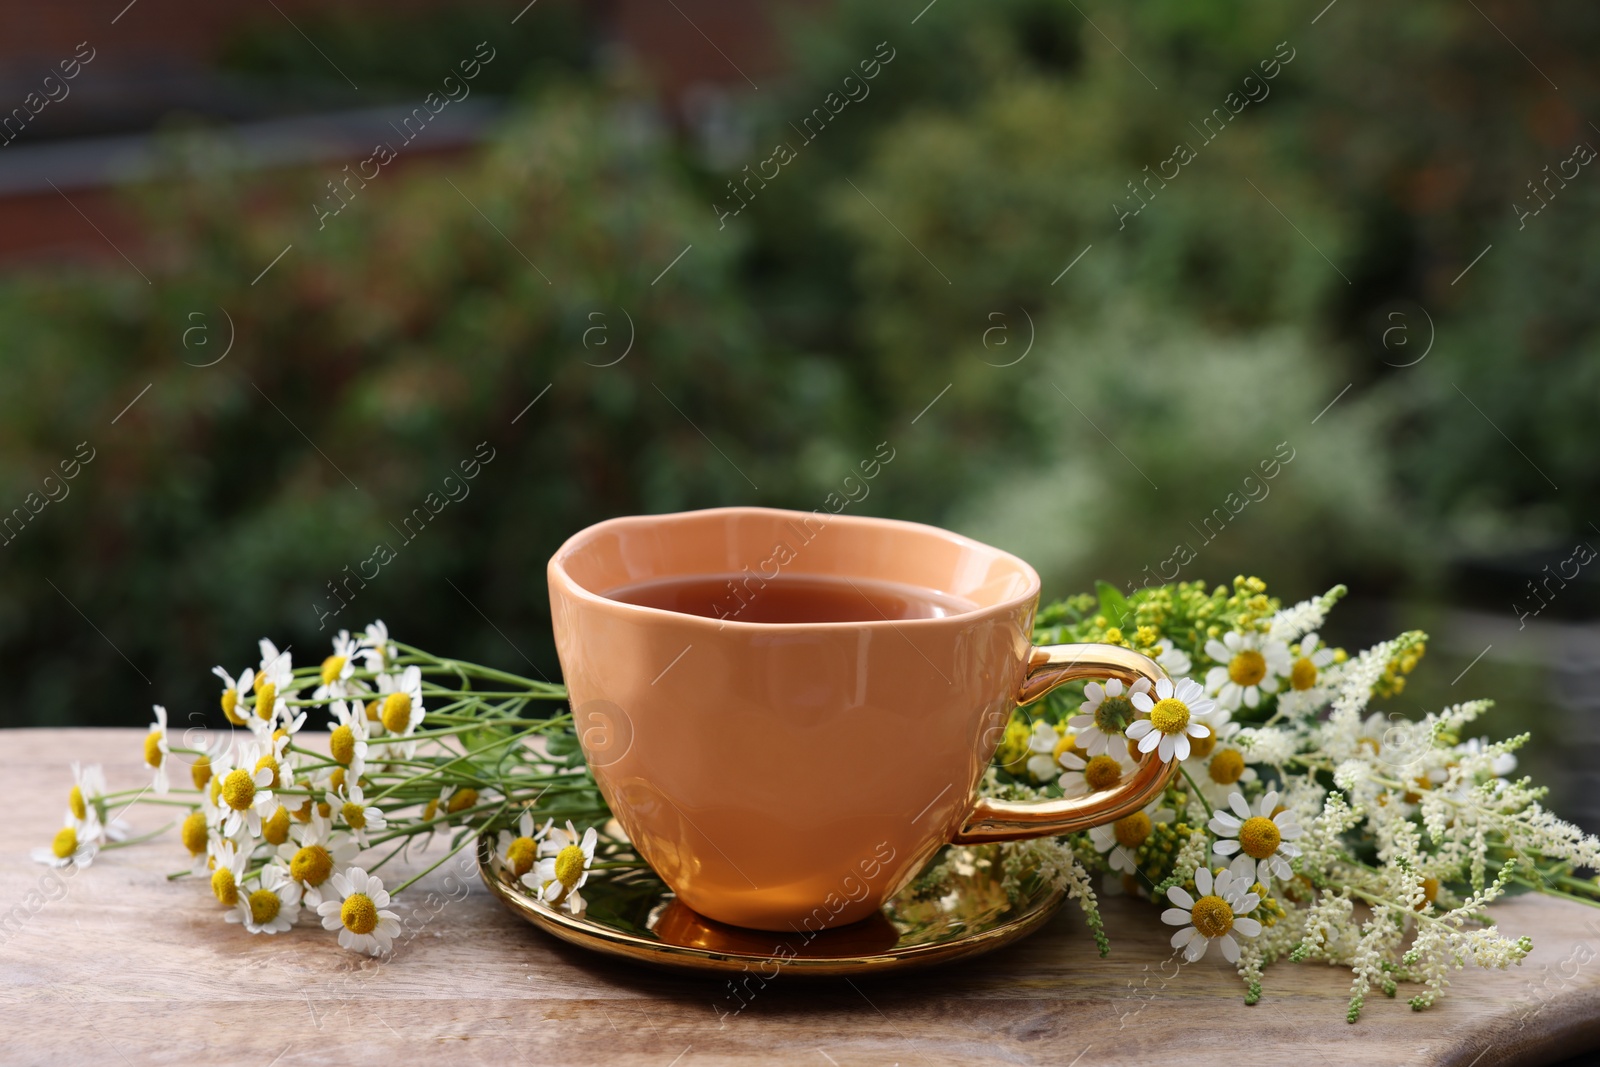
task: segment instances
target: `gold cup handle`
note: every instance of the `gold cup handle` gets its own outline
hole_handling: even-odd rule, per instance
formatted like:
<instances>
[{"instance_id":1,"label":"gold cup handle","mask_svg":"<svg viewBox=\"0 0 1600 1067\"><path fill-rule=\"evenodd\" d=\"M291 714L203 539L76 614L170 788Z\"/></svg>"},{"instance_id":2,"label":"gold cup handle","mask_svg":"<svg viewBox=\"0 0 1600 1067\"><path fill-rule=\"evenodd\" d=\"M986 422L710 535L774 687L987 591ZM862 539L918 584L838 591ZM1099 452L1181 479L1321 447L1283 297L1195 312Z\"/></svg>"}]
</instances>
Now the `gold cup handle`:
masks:
<instances>
[{"instance_id":1,"label":"gold cup handle","mask_svg":"<svg viewBox=\"0 0 1600 1067\"><path fill-rule=\"evenodd\" d=\"M1164 762L1154 750L1146 754L1134 773L1113 788L1080 797L1033 801L1009 801L984 797L979 798L952 843L973 844L1061 835L1112 822L1138 811L1163 792L1180 767L1178 761ZM1117 678L1130 685L1142 677L1153 684L1168 677L1165 671L1149 657L1114 645L1071 644L1035 647L1016 703L1024 706L1038 700L1057 687L1072 680Z\"/></svg>"}]
</instances>

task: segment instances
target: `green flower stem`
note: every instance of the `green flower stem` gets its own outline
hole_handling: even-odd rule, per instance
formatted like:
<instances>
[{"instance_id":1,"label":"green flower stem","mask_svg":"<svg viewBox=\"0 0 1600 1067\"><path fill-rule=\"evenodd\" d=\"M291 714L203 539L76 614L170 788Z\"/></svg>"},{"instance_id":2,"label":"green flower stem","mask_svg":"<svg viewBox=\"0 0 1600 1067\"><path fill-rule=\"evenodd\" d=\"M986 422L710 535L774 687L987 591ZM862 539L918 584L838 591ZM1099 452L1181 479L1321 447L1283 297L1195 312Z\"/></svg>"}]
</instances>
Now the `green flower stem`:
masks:
<instances>
[{"instance_id":1,"label":"green flower stem","mask_svg":"<svg viewBox=\"0 0 1600 1067\"><path fill-rule=\"evenodd\" d=\"M1199 799L1207 814L1208 818L1215 815L1215 811L1186 768L1180 764L1180 771L1189 784L1193 795Z\"/></svg>"},{"instance_id":2,"label":"green flower stem","mask_svg":"<svg viewBox=\"0 0 1600 1067\"><path fill-rule=\"evenodd\" d=\"M169 823L154 831L135 837L127 838L121 841L109 842L100 847L100 851L108 851L113 849L125 847L145 842L165 833L178 823L174 822Z\"/></svg>"},{"instance_id":3,"label":"green flower stem","mask_svg":"<svg viewBox=\"0 0 1600 1067\"><path fill-rule=\"evenodd\" d=\"M467 845L475 840L477 835L469 833L463 836L460 842L436 862L390 891L392 895L396 895L436 869ZM495 817L504 812L508 802L502 802L495 815L484 822L492 822Z\"/></svg>"},{"instance_id":4,"label":"green flower stem","mask_svg":"<svg viewBox=\"0 0 1600 1067\"><path fill-rule=\"evenodd\" d=\"M469 675L500 680L516 685L552 694L560 699L566 699L566 690L564 686L542 681L537 681L513 674L478 665L432 656L422 650L396 642L391 642L394 646L426 663L435 664L438 669L455 671Z\"/></svg>"},{"instance_id":5,"label":"green flower stem","mask_svg":"<svg viewBox=\"0 0 1600 1067\"><path fill-rule=\"evenodd\" d=\"M431 777L444 772L455 763L468 759L472 756L498 748L513 743L526 733L531 732L532 727L511 735L499 739L487 746L463 754L448 764L443 765L437 771L425 772L411 777L406 780L412 782L422 779ZM398 786L393 786L389 789L379 793L372 798L372 803L390 794Z\"/></svg>"},{"instance_id":6,"label":"green flower stem","mask_svg":"<svg viewBox=\"0 0 1600 1067\"><path fill-rule=\"evenodd\" d=\"M397 846L381 859L365 868L369 874L373 873L409 846L410 842L408 838L407 840L401 840Z\"/></svg>"}]
</instances>

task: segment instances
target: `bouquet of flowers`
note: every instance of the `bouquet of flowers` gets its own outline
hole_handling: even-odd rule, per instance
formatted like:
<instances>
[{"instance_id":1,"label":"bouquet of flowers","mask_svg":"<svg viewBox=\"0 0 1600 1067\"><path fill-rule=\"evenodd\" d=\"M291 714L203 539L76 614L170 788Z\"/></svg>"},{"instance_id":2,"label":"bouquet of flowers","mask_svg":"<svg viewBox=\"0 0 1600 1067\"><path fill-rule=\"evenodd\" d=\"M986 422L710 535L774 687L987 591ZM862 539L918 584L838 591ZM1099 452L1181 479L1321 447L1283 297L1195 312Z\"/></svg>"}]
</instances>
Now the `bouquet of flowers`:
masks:
<instances>
[{"instance_id":1,"label":"bouquet of flowers","mask_svg":"<svg viewBox=\"0 0 1600 1067\"><path fill-rule=\"evenodd\" d=\"M1592 904L1600 903L1600 885L1576 872L1600 868L1600 841L1540 807L1544 790L1511 775L1526 734L1495 743L1465 735L1492 701L1469 701L1413 720L1368 709L1371 702L1398 694L1425 651L1425 634L1413 630L1352 656L1323 642L1317 632L1345 588L1284 609L1258 578L1237 577L1229 588L1196 582L1145 588L1126 598L1109 585L1040 610L1036 642L1099 642L1127 646L1155 658L1174 679L1157 685L1090 682L1075 693L1065 686L1035 708L1015 712L984 791L1010 798L1079 794L1115 785L1144 751L1181 764L1172 786L1145 810L1081 835L1008 846L1019 869L1042 869L1081 904L1103 954L1108 950L1091 878L1102 871L1104 892L1133 894L1166 906L1158 920L1175 927L1171 945L1193 963L1213 946L1239 970L1249 1004L1260 998L1263 967L1284 957L1345 965L1354 972L1347 1017L1354 1022L1374 987L1392 998L1402 982L1421 985L1409 1004L1420 1011L1441 996L1450 971L1468 963L1504 968L1527 956L1531 940L1501 936L1482 909L1508 891L1535 890Z\"/></svg>"},{"instance_id":2,"label":"bouquet of flowers","mask_svg":"<svg viewBox=\"0 0 1600 1067\"><path fill-rule=\"evenodd\" d=\"M1170 788L1144 810L1079 835L1001 845L1009 885L1044 877L1080 903L1103 955L1110 950L1094 891L1130 893L1167 907L1150 919L1174 926L1173 947L1192 963L1214 946L1240 972L1250 1004L1260 999L1263 967L1279 958L1323 960L1352 968L1351 1022L1374 987L1393 997L1402 981L1421 985L1409 1002L1420 1011L1441 996L1448 972L1467 963L1503 968L1525 957L1531 941L1501 936L1482 909L1507 891L1528 889L1600 904L1600 885L1577 872L1600 868L1600 842L1540 807L1541 789L1510 776L1525 735L1494 743L1462 736L1489 701L1465 702L1415 720L1368 711L1370 701L1398 693L1425 650L1423 633L1412 631L1351 657L1316 634L1344 589L1284 609L1257 578L1236 578L1230 588L1183 582L1122 595L1109 586L1044 607L1036 619L1036 643L1095 642L1129 646L1157 660L1172 677L1154 686L1109 680L1064 687L1012 717L981 791L1012 799L1081 794L1114 787L1146 752L1180 766ZM643 867L616 825L583 761L570 714L546 707L567 697L561 686L427 653L392 640L381 620L357 637L341 632L320 664L294 668L289 652L262 640L259 665L234 675L218 666L221 711L233 729L215 740L204 726L175 737L160 705L142 746L150 783L110 793L100 768L74 765L65 826L34 858L48 864L87 866L101 850L129 846L176 826L190 864L170 877L204 879L227 919L253 935L286 932L307 909L350 950L384 954L400 928L390 900L480 837L488 837L503 868L547 904L581 914L590 874ZM181 809L172 825L134 839L115 812L135 802ZM388 890L380 870L416 845L431 864ZM326 741L300 733L313 710L325 717ZM938 883L941 858L917 882Z\"/></svg>"},{"instance_id":3,"label":"bouquet of flowers","mask_svg":"<svg viewBox=\"0 0 1600 1067\"><path fill-rule=\"evenodd\" d=\"M33 857L46 864L88 866L100 850L128 846L171 828L132 839L111 808L136 804L182 808L178 832L191 864L169 877L203 879L224 909L223 917L252 934L285 933L308 910L349 949L379 955L389 951L401 926L390 900L486 833L498 834L497 847L509 867L551 905L582 911L582 889L592 868L641 866L613 836L607 842L616 859L596 858L599 832L610 814L582 760L569 713L529 712L566 696L563 687L468 663L443 659L393 641L380 620L357 639L341 631L321 664L295 668L290 653L262 639L259 665L234 676L219 665L221 711L233 729L215 740L203 725L174 738L166 709L158 705L142 748L153 779L141 788L108 793L100 767L74 765L65 827ZM440 832L450 834L448 850L390 890L378 871L416 845L426 850ZM327 738L313 748L301 732L313 710L326 716Z\"/></svg>"}]
</instances>

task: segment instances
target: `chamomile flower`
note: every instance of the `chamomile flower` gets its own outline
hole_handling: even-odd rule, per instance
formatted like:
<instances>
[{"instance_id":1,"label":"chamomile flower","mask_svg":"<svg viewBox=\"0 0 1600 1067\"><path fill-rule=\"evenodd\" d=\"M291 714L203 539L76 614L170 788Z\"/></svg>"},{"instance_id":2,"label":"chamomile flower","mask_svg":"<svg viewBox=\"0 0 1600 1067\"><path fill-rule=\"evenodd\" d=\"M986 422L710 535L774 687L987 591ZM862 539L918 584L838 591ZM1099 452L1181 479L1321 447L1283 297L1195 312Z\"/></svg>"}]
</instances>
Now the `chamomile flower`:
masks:
<instances>
[{"instance_id":1,"label":"chamomile flower","mask_svg":"<svg viewBox=\"0 0 1600 1067\"><path fill-rule=\"evenodd\" d=\"M350 783L346 788L333 795L339 818L362 848L367 847L367 831L382 831L386 826L386 818L381 809L367 802L360 784Z\"/></svg>"},{"instance_id":2,"label":"chamomile flower","mask_svg":"<svg viewBox=\"0 0 1600 1067\"><path fill-rule=\"evenodd\" d=\"M1246 887L1257 882L1268 886L1271 876L1286 881L1294 877L1288 858L1300 855L1300 849L1291 842L1303 834L1292 810L1276 811L1280 794L1274 790L1266 793L1260 800L1254 813L1241 793L1233 792L1228 799L1232 812L1216 811L1208 826L1218 838L1213 851L1222 858L1233 856L1228 868Z\"/></svg>"},{"instance_id":3,"label":"chamomile flower","mask_svg":"<svg viewBox=\"0 0 1600 1067\"><path fill-rule=\"evenodd\" d=\"M343 700L336 700L329 706L335 724L329 736L329 751L334 760L347 768L347 775L359 780L365 771L368 749L368 721L359 703L353 704Z\"/></svg>"},{"instance_id":4,"label":"chamomile flower","mask_svg":"<svg viewBox=\"0 0 1600 1067\"><path fill-rule=\"evenodd\" d=\"M250 859L250 849L238 849L234 842L227 840L217 840L210 850L210 887L218 902L229 908L235 907L243 895L242 890Z\"/></svg>"},{"instance_id":5,"label":"chamomile flower","mask_svg":"<svg viewBox=\"0 0 1600 1067\"><path fill-rule=\"evenodd\" d=\"M1075 732L1077 746L1092 756L1104 753L1110 748L1120 750L1125 747L1124 738L1126 728L1137 718L1131 697L1150 691L1150 681L1140 678L1127 688L1120 679L1112 679L1104 683L1090 682L1085 689L1086 700L1080 705L1079 714L1068 721L1068 728Z\"/></svg>"},{"instance_id":6,"label":"chamomile flower","mask_svg":"<svg viewBox=\"0 0 1600 1067\"><path fill-rule=\"evenodd\" d=\"M498 836L496 851L506 868L519 879L533 869L537 860L539 843L551 832L553 819L546 821L544 827L535 830L535 822L531 809L525 809L520 818L516 835L508 830L501 830Z\"/></svg>"},{"instance_id":7,"label":"chamomile flower","mask_svg":"<svg viewBox=\"0 0 1600 1067\"><path fill-rule=\"evenodd\" d=\"M98 764L85 765L78 761L73 761L71 765L74 780L74 784L69 791L68 802L68 817L84 820L87 816L89 807L94 804L106 791L105 781L102 769Z\"/></svg>"},{"instance_id":8,"label":"chamomile flower","mask_svg":"<svg viewBox=\"0 0 1600 1067\"><path fill-rule=\"evenodd\" d=\"M357 643L346 630L340 630L332 642L333 651L322 663L319 676L320 684L313 692L313 699L341 698L349 696L355 688L351 680L355 671L358 652Z\"/></svg>"},{"instance_id":9,"label":"chamomile flower","mask_svg":"<svg viewBox=\"0 0 1600 1067\"><path fill-rule=\"evenodd\" d=\"M1109 853L1109 864L1112 871L1133 874L1137 872L1136 853L1151 835L1155 825L1172 823L1176 815L1172 809L1161 807L1162 798L1158 798L1143 809L1114 822L1092 828L1089 832L1090 841L1100 853Z\"/></svg>"},{"instance_id":10,"label":"chamomile flower","mask_svg":"<svg viewBox=\"0 0 1600 1067\"><path fill-rule=\"evenodd\" d=\"M1085 759L1071 752L1063 752L1059 758L1060 765L1066 769L1058 781L1066 797L1076 797L1113 788L1119 784L1126 775L1134 770L1136 766L1125 745L1114 746L1099 754Z\"/></svg>"},{"instance_id":11,"label":"chamomile flower","mask_svg":"<svg viewBox=\"0 0 1600 1067\"><path fill-rule=\"evenodd\" d=\"M379 718L386 736L406 737L415 731L425 717L419 668L413 664L398 674L384 674L377 677ZM416 742L403 742L395 746L406 759L415 753Z\"/></svg>"},{"instance_id":12,"label":"chamomile flower","mask_svg":"<svg viewBox=\"0 0 1600 1067\"><path fill-rule=\"evenodd\" d=\"M387 661L392 655L393 651L387 626L382 620L375 620L366 627L363 634L357 643L360 653L366 661L367 669L376 673L384 670Z\"/></svg>"},{"instance_id":13,"label":"chamomile flower","mask_svg":"<svg viewBox=\"0 0 1600 1067\"><path fill-rule=\"evenodd\" d=\"M391 899L379 878L360 868L353 868L347 872L334 874L329 878L332 894L326 894L316 909L326 930L339 930L339 943L344 948L377 956L389 951L401 928L398 916L387 909Z\"/></svg>"},{"instance_id":14,"label":"chamomile flower","mask_svg":"<svg viewBox=\"0 0 1600 1067\"><path fill-rule=\"evenodd\" d=\"M83 868L89 866L93 861L103 841L103 832L94 809L90 809L83 820L69 817L66 825L55 835L50 846L34 848L30 853L31 860L56 868L72 867Z\"/></svg>"},{"instance_id":15,"label":"chamomile flower","mask_svg":"<svg viewBox=\"0 0 1600 1067\"><path fill-rule=\"evenodd\" d=\"M191 855L191 873L198 875L206 871L213 837L205 813L199 810L193 810L187 815L180 825L179 835L181 841Z\"/></svg>"},{"instance_id":16,"label":"chamomile flower","mask_svg":"<svg viewBox=\"0 0 1600 1067\"><path fill-rule=\"evenodd\" d=\"M1157 749L1161 761L1168 762L1187 759L1191 749L1190 739L1211 736L1206 720L1214 710L1214 703L1205 696L1200 686L1191 679L1180 679L1175 683L1168 679L1161 679L1154 687L1154 700L1149 692L1136 693L1132 698L1133 706L1150 717L1137 720L1128 727L1127 737L1138 742L1138 751L1146 754Z\"/></svg>"},{"instance_id":17,"label":"chamomile flower","mask_svg":"<svg viewBox=\"0 0 1600 1067\"><path fill-rule=\"evenodd\" d=\"M223 682L225 687L220 699L221 707L228 721L234 725L245 725L247 721L248 708L241 708L241 699L254 690L255 669L247 667L237 678L229 675L221 666L214 666L213 671Z\"/></svg>"},{"instance_id":18,"label":"chamomile flower","mask_svg":"<svg viewBox=\"0 0 1600 1067\"><path fill-rule=\"evenodd\" d=\"M290 876L302 886L304 905L314 908L321 904L330 889L329 881L333 875L343 872L354 862L362 849L348 834L334 830L330 820L314 810L308 823L291 828L292 843L287 843L278 849L279 856L287 863Z\"/></svg>"},{"instance_id":19,"label":"chamomile flower","mask_svg":"<svg viewBox=\"0 0 1600 1067\"><path fill-rule=\"evenodd\" d=\"M250 934L272 934L288 931L298 916L301 905L301 887L288 876L280 865L270 864L261 871L256 888L246 894L242 887L238 893L234 910L225 915L226 922L243 924Z\"/></svg>"},{"instance_id":20,"label":"chamomile flower","mask_svg":"<svg viewBox=\"0 0 1600 1067\"><path fill-rule=\"evenodd\" d=\"M255 764L251 770L243 766L230 770L220 783L218 790L218 806L223 816L220 829L225 836L236 839L244 835L254 838L260 836L262 831L262 817L271 815L277 806L272 787L277 772L274 768L263 763L254 746L250 746L244 751L243 762Z\"/></svg>"},{"instance_id":21,"label":"chamomile flower","mask_svg":"<svg viewBox=\"0 0 1600 1067\"><path fill-rule=\"evenodd\" d=\"M290 692L293 688L293 670L292 657L289 649L279 650L271 640L262 637L258 644L261 659L255 682L257 693L263 685L269 683L274 684L280 692Z\"/></svg>"},{"instance_id":22,"label":"chamomile flower","mask_svg":"<svg viewBox=\"0 0 1600 1067\"><path fill-rule=\"evenodd\" d=\"M1206 867L1196 867L1193 881L1200 896L1198 900L1179 885L1168 889L1168 901L1177 906L1162 912L1162 922L1183 927L1172 936L1171 944L1174 949L1183 949L1186 961L1193 963L1202 958L1215 941L1226 961L1236 963L1241 952L1233 934L1254 937L1261 933L1261 924L1248 916L1260 905L1260 897L1248 891L1251 883L1239 881L1230 870L1223 870L1214 877Z\"/></svg>"},{"instance_id":23,"label":"chamomile flower","mask_svg":"<svg viewBox=\"0 0 1600 1067\"><path fill-rule=\"evenodd\" d=\"M1162 638L1155 644L1156 654L1152 657L1172 678L1187 676L1192 668L1192 661L1188 654L1175 646L1170 639Z\"/></svg>"},{"instance_id":24,"label":"chamomile flower","mask_svg":"<svg viewBox=\"0 0 1600 1067\"><path fill-rule=\"evenodd\" d=\"M1330 647L1318 647L1321 639L1317 633L1307 634L1297 645L1289 646L1290 667L1287 673L1291 690L1304 692L1318 686L1323 671L1335 661L1336 652Z\"/></svg>"},{"instance_id":25,"label":"chamomile flower","mask_svg":"<svg viewBox=\"0 0 1600 1067\"><path fill-rule=\"evenodd\" d=\"M1035 723L1028 739L1028 758L1026 762L1026 771L1035 782L1042 783L1053 779L1060 771L1057 761L1058 755L1072 749L1076 743L1074 735L1050 724L1046 721L1042 720Z\"/></svg>"},{"instance_id":26,"label":"chamomile flower","mask_svg":"<svg viewBox=\"0 0 1600 1067\"><path fill-rule=\"evenodd\" d=\"M153 768L153 791L159 795L165 795L169 790L167 767L169 753L167 712L163 705L152 705L157 721L150 725L144 744L144 758L147 765Z\"/></svg>"},{"instance_id":27,"label":"chamomile flower","mask_svg":"<svg viewBox=\"0 0 1600 1067\"><path fill-rule=\"evenodd\" d=\"M270 640L263 638L260 642L261 664L253 679L255 697L253 707L241 714L246 723L257 736L267 736L273 734L279 715L287 722L294 716L285 702L295 695L292 670L292 657L287 649L280 652Z\"/></svg>"},{"instance_id":28,"label":"chamomile flower","mask_svg":"<svg viewBox=\"0 0 1600 1067\"><path fill-rule=\"evenodd\" d=\"M1291 663L1288 645L1259 633L1228 632L1221 641L1210 639L1205 646L1206 655L1219 664L1208 670L1205 681L1205 691L1216 696L1218 704L1230 710L1236 710L1241 704L1253 708L1258 706L1263 695L1269 695L1278 691L1280 678L1291 671Z\"/></svg>"},{"instance_id":29,"label":"chamomile flower","mask_svg":"<svg viewBox=\"0 0 1600 1067\"><path fill-rule=\"evenodd\" d=\"M578 891L586 883L595 852L597 833L593 826L587 829L580 840L573 825L569 820L565 833L566 844L555 855L539 860L533 872L522 877L523 884L539 891L541 900L556 907L565 906L573 914L580 914L586 905Z\"/></svg>"}]
</instances>

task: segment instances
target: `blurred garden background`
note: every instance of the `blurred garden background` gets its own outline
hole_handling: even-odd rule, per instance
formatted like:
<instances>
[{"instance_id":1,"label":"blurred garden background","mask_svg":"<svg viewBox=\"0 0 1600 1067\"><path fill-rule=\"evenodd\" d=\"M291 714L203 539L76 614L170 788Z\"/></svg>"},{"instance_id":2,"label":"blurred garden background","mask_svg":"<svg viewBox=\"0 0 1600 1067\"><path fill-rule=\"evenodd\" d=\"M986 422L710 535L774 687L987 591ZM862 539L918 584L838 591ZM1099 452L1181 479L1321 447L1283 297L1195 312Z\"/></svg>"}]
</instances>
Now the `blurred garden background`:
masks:
<instances>
[{"instance_id":1,"label":"blurred garden background","mask_svg":"<svg viewBox=\"0 0 1600 1067\"><path fill-rule=\"evenodd\" d=\"M1420 0L1404 5L1246 0L833 2L242 3L94 0L65 11L0 12L0 512L1 725L141 724L159 702L180 722L221 721L212 665L242 670L263 634L316 660L333 632L382 617L403 641L521 672L555 676L543 566L565 536L608 515L732 504L817 508L884 441L895 456L850 510L943 524L1022 553L1058 597L1093 585L1257 574L1288 601L1345 581L1352 591L1328 635L1353 647L1415 625L1433 633L1427 658L1388 710L1401 714L1481 695L1499 700L1488 733L1536 732L1523 766L1552 780L1559 811L1600 827L1591 770L1600 754L1600 568L1573 562L1599 540L1600 169L1587 166L1600 142L1600 8L1563 2Z\"/></svg>"}]
</instances>

